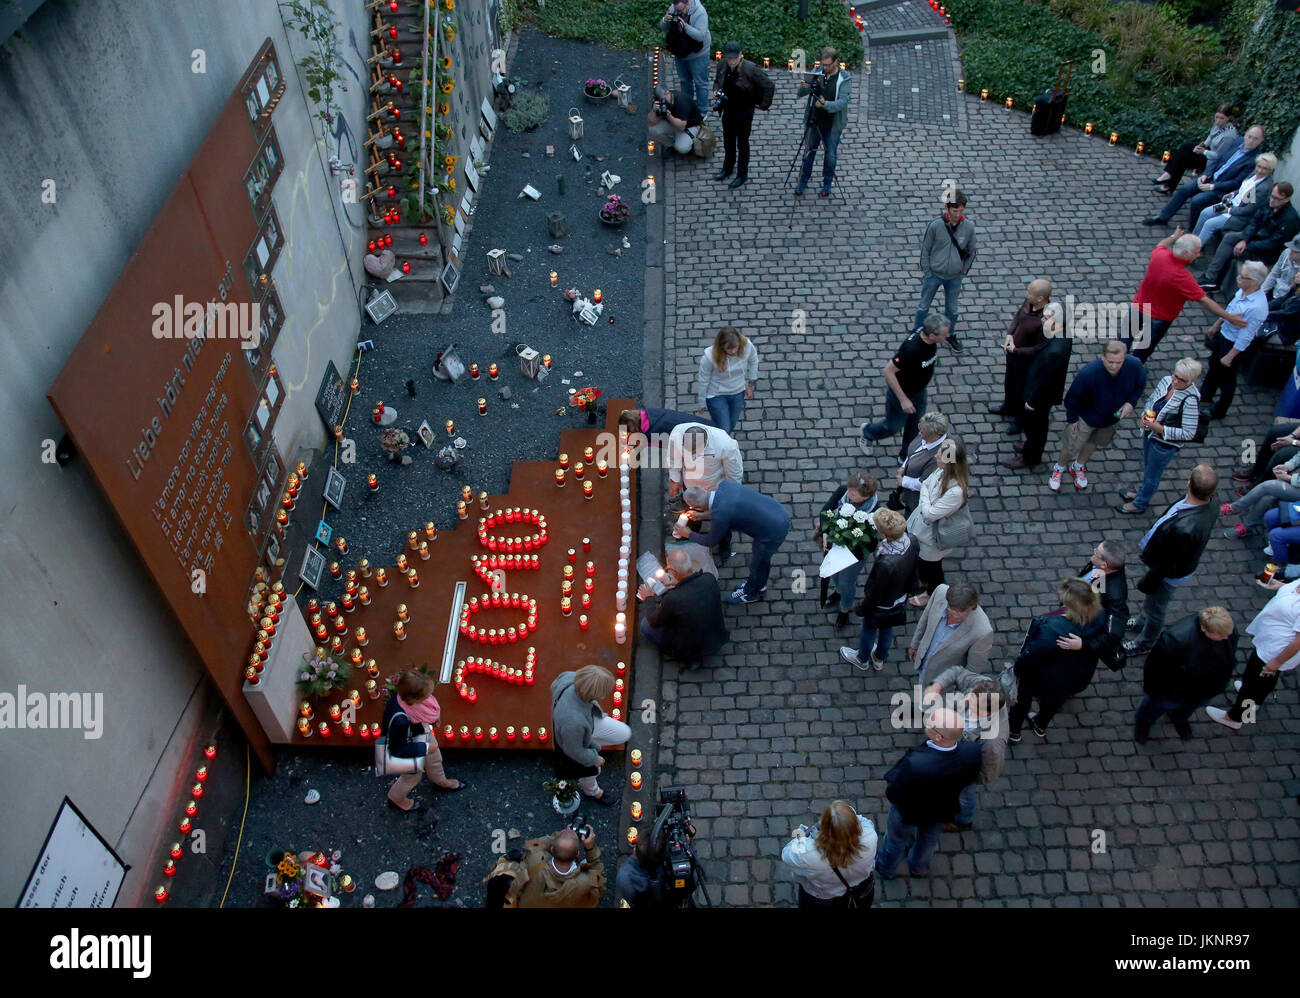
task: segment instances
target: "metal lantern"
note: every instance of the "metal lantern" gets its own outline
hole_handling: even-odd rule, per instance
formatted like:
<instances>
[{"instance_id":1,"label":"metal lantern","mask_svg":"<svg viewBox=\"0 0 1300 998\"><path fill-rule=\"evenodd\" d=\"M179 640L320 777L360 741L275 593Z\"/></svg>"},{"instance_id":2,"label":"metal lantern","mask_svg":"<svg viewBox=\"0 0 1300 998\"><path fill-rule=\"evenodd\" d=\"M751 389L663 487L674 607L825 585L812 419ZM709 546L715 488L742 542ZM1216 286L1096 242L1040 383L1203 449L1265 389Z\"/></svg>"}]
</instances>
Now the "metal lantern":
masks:
<instances>
[{"instance_id":1,"label":"metal lantern","mask_svg":"<svg viewBox=\"0 0 1300 998\"><path fill-rule=\"evenodd\" d=\"M615 90L619 107L625 109L629 107L630 99L630 86L626 84L618 84Z\"/></svg>"},{"instance_id":2,"label":"metal lantern","mask_svg":"<svg viewBox=\"0 0 1300 998\"><path fill-rule=\"evenodd\" d=\"M568 132L571 139L580 139L584 137L584 122L576 107L571 107L568 119Z\"/></svg>"},{"instance_id":3,"label":"metal lantern","mask_svg":"<svg viewBox=\"0 0 1300 998\"><path fill-rule=\"evenodd\" d=\"M505 250L501 249L495 248L487 252L490 273L500 275L504 273Z\"/></svg>"},{"instance_id":4,"label":"metal lantern","mask_svg":"<svg viewBox=\"0 0 1300 998\"><path fill-rule=\"evenodd\" d=\"M540 352L526 345L522 345L516 349L520 362L521 372L525 378L536 379L540 368Z\"/></svg>"}]
</instances>

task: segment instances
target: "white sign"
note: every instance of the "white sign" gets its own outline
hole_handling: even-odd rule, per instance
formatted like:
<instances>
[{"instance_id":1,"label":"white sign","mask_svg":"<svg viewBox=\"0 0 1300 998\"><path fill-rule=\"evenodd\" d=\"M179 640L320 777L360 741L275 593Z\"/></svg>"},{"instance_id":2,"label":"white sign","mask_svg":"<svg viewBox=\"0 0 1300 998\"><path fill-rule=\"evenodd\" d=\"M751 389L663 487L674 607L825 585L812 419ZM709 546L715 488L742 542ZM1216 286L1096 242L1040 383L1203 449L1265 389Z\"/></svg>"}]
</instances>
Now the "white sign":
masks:
<instances>
[{"instance_id":1,"label":"white sign","mask_svg":"<svg viewBox=\"0 0 1300 998\"><path fill-rule=\"evenodd\" d=\"M112 908L126 873L126 866L109 845L90 825L71 801L65 797L22 894L18 906L24 908Z\"/></svg>"}]
</instances>

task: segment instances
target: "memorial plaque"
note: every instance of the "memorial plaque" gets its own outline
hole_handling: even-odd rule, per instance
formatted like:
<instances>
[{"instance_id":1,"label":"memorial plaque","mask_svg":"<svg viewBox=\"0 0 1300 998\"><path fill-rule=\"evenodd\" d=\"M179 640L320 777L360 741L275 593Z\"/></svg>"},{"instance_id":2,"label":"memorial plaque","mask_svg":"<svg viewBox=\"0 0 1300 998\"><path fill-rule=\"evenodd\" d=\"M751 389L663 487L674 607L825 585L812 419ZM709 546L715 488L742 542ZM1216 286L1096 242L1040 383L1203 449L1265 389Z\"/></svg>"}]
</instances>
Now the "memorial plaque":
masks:
<instances>
[{"instance_id":1,"label":"memorial plaque","mask_svg":"<svg viewBox=\"0 0 1300 998\"><path fill-rule=\"evenodd\" d=\"M341 503L346 487L346 478L334 468L329 468L323 495L325 501L336 510L341 510Z\"/></svg>"},{"instance_id":2,"label":"memorial plaque","mask_svg":"<svg viewBox=\"0 0 1300 998\"><path fill-rule=\"evenodd\" d=\"M332 434L336 426L342 425L348 399L349 391L332 360L327 362L325 373L316 397L315 405L328 431Z\"/></svg>"}]
</instances>

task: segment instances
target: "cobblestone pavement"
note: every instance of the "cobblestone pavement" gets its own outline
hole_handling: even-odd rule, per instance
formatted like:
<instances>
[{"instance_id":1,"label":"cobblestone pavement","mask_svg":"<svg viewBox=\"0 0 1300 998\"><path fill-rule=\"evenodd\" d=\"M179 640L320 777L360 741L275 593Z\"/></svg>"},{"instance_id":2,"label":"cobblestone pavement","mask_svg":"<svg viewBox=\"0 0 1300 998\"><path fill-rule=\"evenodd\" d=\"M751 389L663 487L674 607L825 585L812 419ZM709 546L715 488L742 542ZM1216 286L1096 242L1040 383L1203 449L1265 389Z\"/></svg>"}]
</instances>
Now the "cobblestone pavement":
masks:
<instances>
[{"instance_id":1,"label":"cobblestone pavement","mask_svg":"<svg viewBox=\"0 0 1300 998\"><path fill-rule=\"evenodd\" d=\"M818 610L813 517L831 490L856 468L893 480L892 445L865 460L857 450L856 423L879 415L884 401L880 371L907 331L918 293L917 248L923 225L937 212L945 178L967 191L979 254L961 295L961 356L942 350L928 405L948 415L970 449L976 534L969 547L944 563L949 577L973 580L997 632L993 663L1013 659L1032 615L1051 610L1056 582L1083 564L1098 539L1119 537L1132 551L1154 517L1176 499L1193 463L1209 459L1225 478L1219 501L1231 498L1230 476L1246 439L1268 425L1276 391L1242 387L1228 419L1174 461L1148 517L1124 518L1113 512L1118 491L1140 481L1140 438L1132 423L1089 465L1090 489L1050 494L1046 474L1009 473L996 462L1012 452L1002 424L984 409L1001 398L1001 338L1030 278L1051 277L1057 300L1128 302L1160 231L1136 224L1159 204L1149 182L1157 161L1072 130L1040 140L1028 135L1028 116L949 89L916 102L936 124L875 113L884 68L905 97L927 70L875 57L870 87L856 74L858 106L840 148L835 196L794 198L783 180L800 136L793 82L781 71L773 110L757 114L750 184L733 193L708 179L716 165L688 160L665 169L664 405L693 410L696 359L720 324L735 323L753 337L761 356L758 390L738 426L748 484L783 501L796 524L776 558L767 601L727 610L733 640L711 668L687 676L665 663L658 775L689 787L716 904L792 905L795 889L778 856L794 824L815 819L830 800L842 795L884 827L884 772L921 734L890 727L890 697L908 687L897 646L884 672L861 675L838 659L837 646L857 639ZM1131 741L1134 708L1141 695L1141 661L1116 674L1100 667L1091 689L1065 706L1044 742L1031 736L1010 750L1003 777L983 792L972 832L944 834L929 878L879 884L876 904L1090 907L1295 906L1300 878L1296 794L1300 781L1294 672L1260 711L1257 729L1234 734L1198 715L1186 744L1163 721L1144 748ZM1225 604L1243 628L1267 597L1249 582L1264 556L1216 533L1194 581L1173 601L1169 621L1214 602ZM1153 380L1185 354L1202 358L1203 311L1191 305L1153 359ZM748 546L723 569L723 584L746 576ZM1099 353L1098 343L1076 341L1071 373ZM1055 449L1063 417L1058 409L1048 449ZM907 44L888 49L936 58ZM799 309L807 329L791 331Z\"/></svg>"}]
</instances>

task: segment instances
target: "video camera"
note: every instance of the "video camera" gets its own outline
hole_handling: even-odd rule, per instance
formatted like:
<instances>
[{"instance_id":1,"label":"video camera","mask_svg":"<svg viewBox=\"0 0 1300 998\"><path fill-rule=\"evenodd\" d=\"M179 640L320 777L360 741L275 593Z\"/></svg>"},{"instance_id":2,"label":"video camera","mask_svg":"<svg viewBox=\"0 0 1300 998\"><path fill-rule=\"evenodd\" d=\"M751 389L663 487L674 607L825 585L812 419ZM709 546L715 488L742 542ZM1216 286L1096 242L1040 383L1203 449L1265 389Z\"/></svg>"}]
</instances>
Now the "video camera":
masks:
<instances>
[{"instance_id":1,"label":"video camera","mask_svg":"<svg viewBox=\"0 0 1300 998\"><path fill-rule=\"evenodd\" d=\"M810 96L813 101L822 97L824 93L826 78L824 74L818 73L805 74L804 85L809 87L811 92Z\"/></svg>"},{"instance_id":2,"label":"video camera","mask_svg":"<svg viewBox=\"0 0 1300 998\"><path fill-rule=\"evenodd\" d=\"M652 827L651 841L663 844L664 861L660 873L664 901L692 905L691 896L704 880L703 872L697 864L691 845L691 839L695 832L689 813L686 791L683 787L668 787L661 790L659 802L661 809Z\"/></svg>"}]
</instances>

